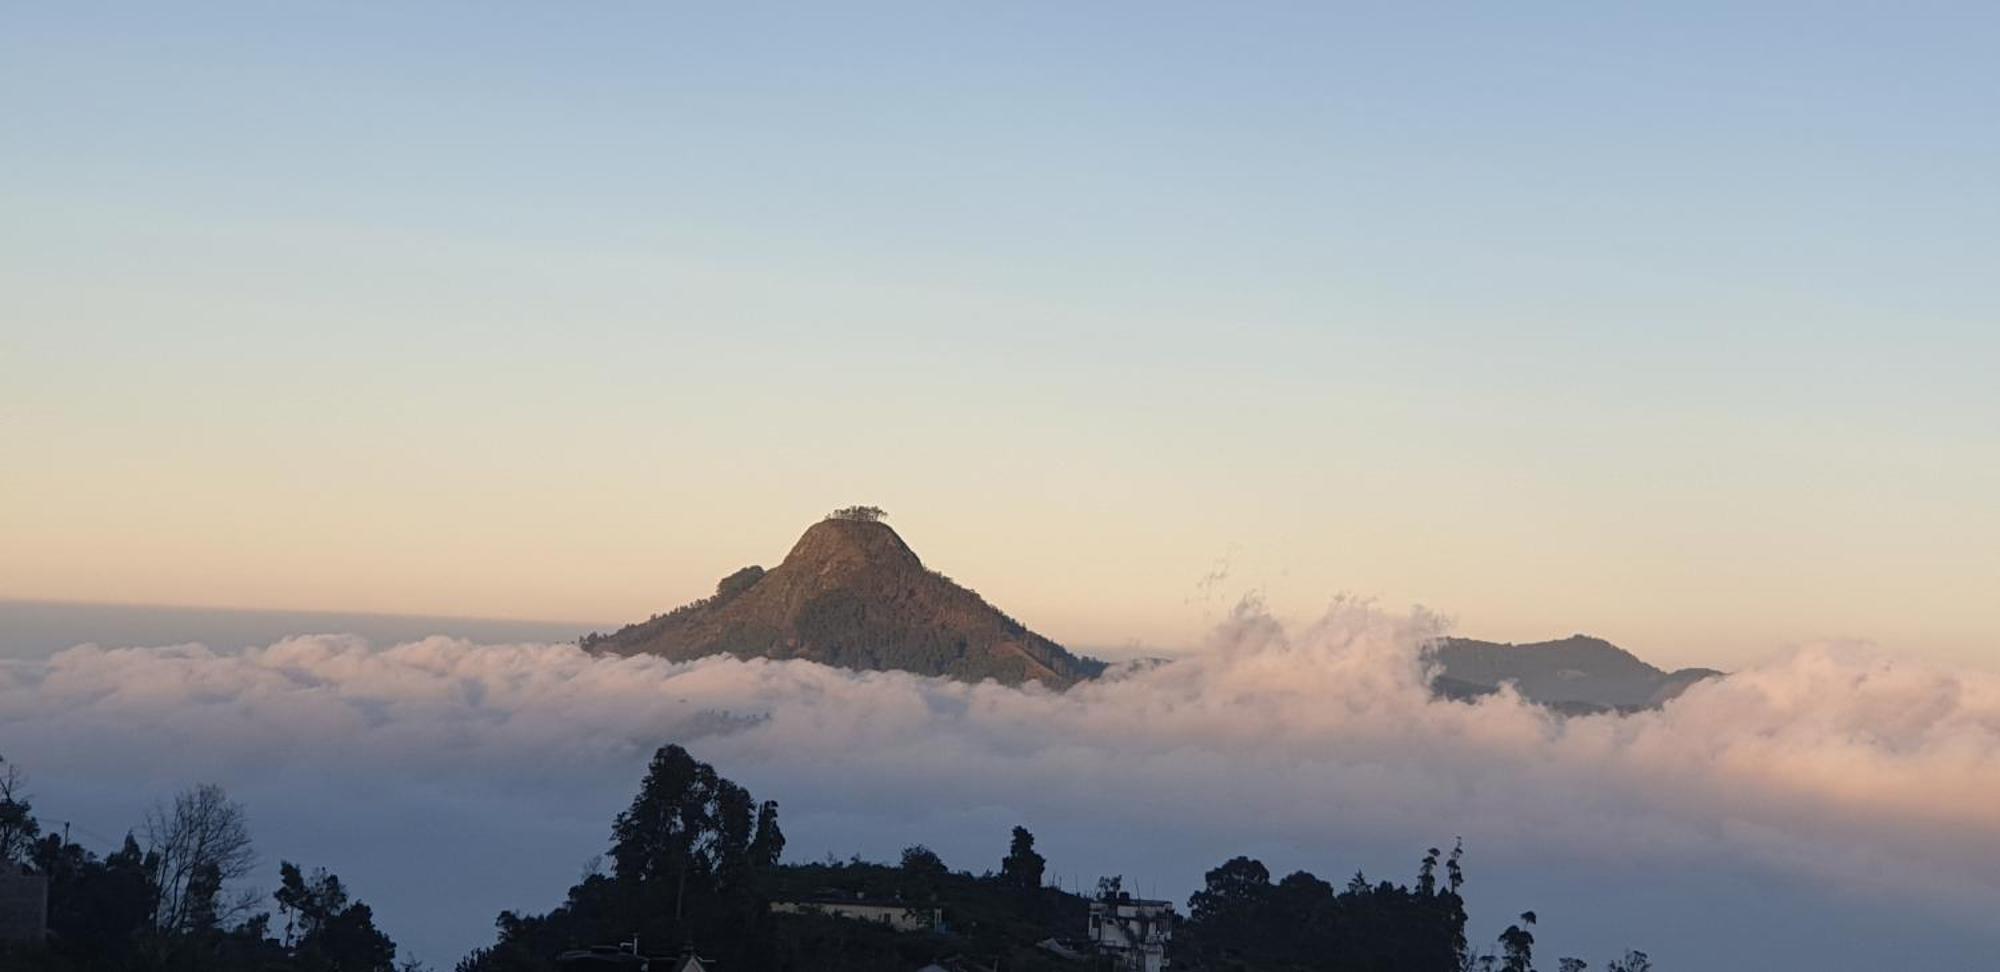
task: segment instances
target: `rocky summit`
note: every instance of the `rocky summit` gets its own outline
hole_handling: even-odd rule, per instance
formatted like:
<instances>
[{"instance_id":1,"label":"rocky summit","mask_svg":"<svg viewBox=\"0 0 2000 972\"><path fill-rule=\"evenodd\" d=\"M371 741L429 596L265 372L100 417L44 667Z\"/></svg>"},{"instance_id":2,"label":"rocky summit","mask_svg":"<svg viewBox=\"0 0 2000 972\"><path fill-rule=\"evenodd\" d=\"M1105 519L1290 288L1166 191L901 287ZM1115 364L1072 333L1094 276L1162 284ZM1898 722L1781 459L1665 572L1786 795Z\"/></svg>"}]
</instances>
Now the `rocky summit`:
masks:
<instances>
[{"instance_id":1,"label":"rocky summit","mask_svg":"<svg viewBox=\"0 0 2000 972\"><path fill-rule=\"evenodd\" d=\"M893 529L880 521L880 510L858 508L841 512L809 527L776 568L746 567L721 579L714 595L607 635L585 637L585 648L617 654L649 653L682 660L723 653L744 657L797 658L857 670L898 670L971 681L990 678L1011 686L1033 681L1058 689L1099 674L1105 663L1075 654L1035 632L939 572L929 569Z\"/></svg>"}]
</instances>

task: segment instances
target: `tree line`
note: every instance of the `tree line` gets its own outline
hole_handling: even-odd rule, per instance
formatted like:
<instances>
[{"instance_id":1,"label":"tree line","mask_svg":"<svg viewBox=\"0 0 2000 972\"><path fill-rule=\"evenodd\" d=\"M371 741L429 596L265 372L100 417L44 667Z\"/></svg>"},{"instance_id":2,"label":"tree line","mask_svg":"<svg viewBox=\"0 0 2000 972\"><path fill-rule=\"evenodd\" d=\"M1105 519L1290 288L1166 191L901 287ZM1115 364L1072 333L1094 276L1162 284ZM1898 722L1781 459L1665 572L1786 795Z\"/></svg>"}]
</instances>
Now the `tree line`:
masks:
<instances>
[{"instance_id":1,"label":"tree line","mask_svg":"<svg viewBox=\"0 0 2000 972\"><path fill-rule=\"evenodd\" d=\"M860 859L780 864L784 842L774 801L761 803L680 747L671 745L658 750L632 804L614 820L609 871L591 873L570 889L562 905L543 915L500 914L496 942L469 955L456 972L556 972L554 957L567 950L636 939L669 953L686 944L730 970L850 970L911 969L956 956L971 967L1019 972L1076 972L1087 967L1042 947L1042 941L1083 936L1091 899L1046 885L1047 862L1026 827L1014 827L996 870L954 871L928 846L912 845L892 864ZM1203 888L1192 895L1172 952L1175 968L1236 972L1536 972L1532 912L1525 913L1489 948L1475 948L1467 941L1462 845L1427 850L1411 883L1373 882L1358 872L1340 889L1302 870L1274 882L1264 863L1238 856L1206 873ZM943 928L901 934L881 925L823 915L772 914L771 901L803 901L826 895L944 913ZM1651 972L1644 953L1633 952L1606 965L1606 972ZM1122 877L1100 879L1097 897L1122 899ZM1588 962L1563 957L1556 972L1586 972Z\"/></svg>"},{"instance_id":2,"label":"tree line","mask_svg":"<svg viewBox=\"0 0 2000 972\"><path fill-rule=\"evenodd\" d=\"M101 856L57 833L44 834L26 795L18 768L0 759L0 864L46 880L47 890L46 942L0 944L0 967L31 972L418 972L414 963L397 966L395 942L375 927L372 909L351 895L336 875L322 868L308 872L290 861L280 861L278 890L268 899L239 887L258 867L244 807L214 783L191 787L149 810L117 849Z\"/></svg>"},{"instance_id":3,"label":"tree line","mask_svg":"<svg viewBox=\"0 0 2000 972\"><path fill-rule=\"evenodd\" d=\"M786 864L776 801L763 801L674 744L654 753L636 796L612 821L608 862L596 861L556 908L542 914L500 913L494 941L457 962L455 972L557 972L562 952L637 939L659 954L690 946L733 972L812 970L831 972L910 968L956 957L976 967L1010 972L1075 971L1088 967L1042 947L1044 940L1082 937L1091 899L1045 885L1046 861L1026 827L1014 827L996 870L954 871L926 845L912 845L892 864L853 859ZM396 964L396 944L375 926L373 913L333 873L280 861L277 890L266 897L239 889L258 869L244 808L214 784L192 787L151 809L117 849L101 857L59 835L42 833L15 768L0 759L0 863L48 879L50 939L43 945L0 946L0 968L47 972L419 972L416 963ZM1525 912L1487 948L1467 941L1462 844L1449 850L1427 849L1410 884L1371 880L1359 872L1338 888L1302 869L1275 881L1262 861L1238 856L1207 872L1173 941L1175 968L1224 972L1535 972L1535 912ZM773 914L770 902L808 900L830 894L942 912L944 926L915 934L820 914ZM1651 972L1645 953L1631 952L1604 965L1605 972ZM1121 877L1100 879L1096 898L1123 900ZM1587 972L1589 963L1565 956L1554 972Z\"/></svg>"},{"instance_id":4,"label":"tree line","mask_svg":"<svg viewBox=\"0 0 2000 972\"><path fill-rule=\"evenodd\" d=\"M1189 898L1190 915L1175 960L1177 966L1208 970L1310 972L1536 972L1532 910L1502 932L1494 946L1475 950L1467 940L1462 843L1456 843L1448 854L1433 846L1422 856L1413 883L1372 882L1359 870L1340 889L1304 870L1296 871L1275 882L1263 862L1239 856L1206 873L1204 887ZM1652 966L1645 953L1633 951L1606 964L1606 972L1650 972ZM1576 957L1558 959L1558 972L1587 972L1590 963Z\"/></svg>"}]
</instances>

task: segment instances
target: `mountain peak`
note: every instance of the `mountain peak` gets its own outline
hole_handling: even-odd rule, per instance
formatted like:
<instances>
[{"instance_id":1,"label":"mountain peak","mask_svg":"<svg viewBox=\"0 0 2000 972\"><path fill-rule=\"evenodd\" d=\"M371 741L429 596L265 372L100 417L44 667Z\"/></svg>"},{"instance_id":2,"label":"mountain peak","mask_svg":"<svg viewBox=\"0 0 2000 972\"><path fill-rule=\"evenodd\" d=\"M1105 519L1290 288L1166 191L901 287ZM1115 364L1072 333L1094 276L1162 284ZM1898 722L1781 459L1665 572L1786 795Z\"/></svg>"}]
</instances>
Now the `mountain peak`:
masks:
<instances>
[{"instance_id":1,"label":"mountain peak","mask_svg":"<svg viewBox=\"0 0 2000 972\"><path fill-rule=\"evenodd\" d=\"M872 567L876 568L922 570L922 562L894 530L881 521L828 517L808 527L785 558L784 565L805 570L823 571Z\"/></svg>"},{"instance_id":2,"label":"mountain peak","mask_svg":"<svg viewBox=\"0 0 2000 972\"><path fill-rule=\"evenodd\" d=\"M722 653L746 657L799 658L852 669L894 669L971 681L989 677L1011 685L1033 680L1059 688L1102 672L1103 663L1073 654L990 605L976 593L929 569L873 507L845 509L807 528L779 566L768 571L751 566L723 578L713 596L585 643L590 649L620 654L650 653L681 660Z\"/></svg>"}]
</instances>

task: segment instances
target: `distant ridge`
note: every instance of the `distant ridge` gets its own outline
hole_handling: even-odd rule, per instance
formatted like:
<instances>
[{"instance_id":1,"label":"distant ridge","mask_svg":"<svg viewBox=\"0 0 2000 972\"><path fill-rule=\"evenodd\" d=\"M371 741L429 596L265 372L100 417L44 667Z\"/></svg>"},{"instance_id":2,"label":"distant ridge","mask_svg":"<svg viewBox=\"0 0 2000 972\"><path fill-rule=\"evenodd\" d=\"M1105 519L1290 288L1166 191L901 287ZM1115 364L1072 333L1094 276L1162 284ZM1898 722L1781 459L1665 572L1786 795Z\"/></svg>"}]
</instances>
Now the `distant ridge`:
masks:
<instances>
[{"instance_id":1,"label":"distant ridge","mask_svg":"<svg viewBox=\"0 0 2000 972\"><path fill-rule=\"evenodd\" d=\"M990 678L1012 686L1032 681L1060 689L1103 672L1104 662L1076 655L1035 632L923 563L874 508L849 508L809 527L777 568L746 567L721 579L714 595L604 636L586 636L582 643L590 650L623 655L646 653L682 660L724 653L742 657L799 658L857 670L899 670L971 681Z\"/></svg>"},{"instance_id":2,"label":"distant ridge","mask_svg":"<svg viewBox=\"0 0 2000 972\"><path fill-rule=\"evenodd\" d=\"M1497 643L1461 638L1444 638L1432 648L1432 656L1442 669L1431 685L1437 695L1462 700L1496 692L1502 683L1513 683L1523 698L1572 715L1609 711L1629 712L1659 707L1699 681L1723 674L1708 668L1690 668L1669 672L1656 668L1604 639L1578 634L1565 639L1525 644Z\"/></svg>"}]
</instances>

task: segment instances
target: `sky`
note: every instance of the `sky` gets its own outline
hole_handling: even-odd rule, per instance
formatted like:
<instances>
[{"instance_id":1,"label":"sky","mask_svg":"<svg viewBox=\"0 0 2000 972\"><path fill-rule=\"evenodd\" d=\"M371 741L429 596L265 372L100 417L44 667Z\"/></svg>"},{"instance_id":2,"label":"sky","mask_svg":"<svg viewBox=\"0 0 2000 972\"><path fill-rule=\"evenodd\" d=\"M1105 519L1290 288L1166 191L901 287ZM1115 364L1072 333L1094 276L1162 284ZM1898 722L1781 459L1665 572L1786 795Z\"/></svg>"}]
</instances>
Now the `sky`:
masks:
<instances>
[{"instance_id":1,"label":"sky","mask_svg":"<svg viewBox=\"0 0 2000 972\"><path fill-rule=\"evenodd\" d=\"M105 851L156 799L208 779L245 801L262 856L333 867L417 956L445 968L505 909L547 909L603 840L655 745L675 740L784 807L793 858L893 854L921 839L959 868L992 867L1014 823L1032 826L1059 879L1114 873L1183 902L1208 866L1251 852L1274 870L1407 878L1423 848L1466 836L1476 939L1534 907L1545 952L1602 959L1634 946L1677 969L1972 967L1992 954L2000 872L2000 597L2000 179L1992 4L1357 5L1353 4L0 4L0 754L28 774L37 812ZM874 503L926 561L1073 648L1176 660L1058 693L756 660L593 659L564 641L693 600L743 564L771 565L827 510ZM1659 665L1730 669L1655 712L1562 720L1504 693L1468 706L1428 698L1419 645L1442 631L1513 641L1595 633Z\"/></svg>"},{"instance_id":2,"label":"sky","mask_svg":"<svg viewBox=\"0 0 2000 972\"><path fill-rule=\"evenodd\" d=\"M1093 648L1188 652L1251 590L1288 619L1312 619L1341 592L1440 611L1463 633L1513 641L1593 632L1663 665L1749 666L1820 638L1859 638L1949 664L1993 668L2000 588L2000 328L2000 129L1992 124L1995 9L1986 4L1340 5L219 4L141 6L7 3L0 30L0 430L0 597L625 622L692 600L737 566L776 563L800 530L835 505L876 503L925 559L1062 642Z\"/></svg>"}]
</instances>

